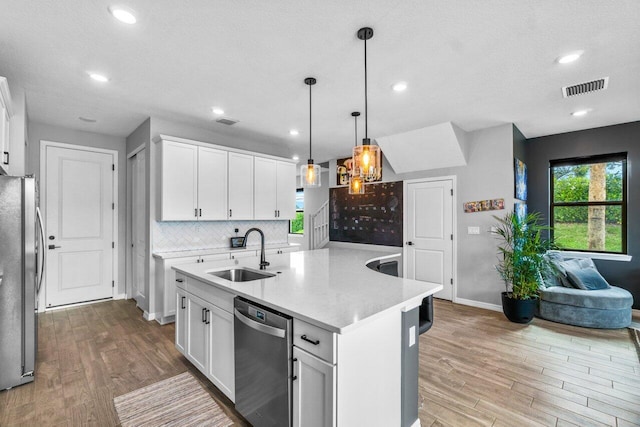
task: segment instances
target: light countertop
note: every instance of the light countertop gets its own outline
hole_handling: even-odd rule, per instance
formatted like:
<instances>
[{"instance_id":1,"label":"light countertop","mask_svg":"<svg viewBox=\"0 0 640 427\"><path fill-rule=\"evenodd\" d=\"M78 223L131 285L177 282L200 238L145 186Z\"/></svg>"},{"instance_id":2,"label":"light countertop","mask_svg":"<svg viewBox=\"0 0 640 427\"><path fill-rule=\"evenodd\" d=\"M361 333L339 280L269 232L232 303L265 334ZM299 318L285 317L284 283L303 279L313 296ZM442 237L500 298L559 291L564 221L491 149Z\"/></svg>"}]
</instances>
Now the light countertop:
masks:
<instances>
[{"instance_id":1,"label":"light countertop","mask_svg":"<svg viewBox=\"0 0 640 427\"><path fill-rule=\"evenodd\" d=\"M205 263L173 266L176 271L224 290L270 307L333 332L344 333L391 310L411 309L420 305L423 298L443 289L439 284L389 276L367 268L366 264L376 259L399 256L399 253L335 248L296 252L266 256L270 265L265 271L277 275L270 278L245 282L232 282L207 273L211 271L227 269L231 267L245 267L258 270L259 257L249 257L233 260L210 261Z\"/></svg>"},{"instance_id":2,"label":"light countertop","mask_svg":"<svg viewBox=\"0 0 640 427\"><path fill-rule=\"evenodd\" d=\"M229 253L261 250L259 244L257 245L249 245L243 248L232 248L228 247L222 248L216 248L189 250L178 251L156 252L152 253L154 258L163 259L169 259L185 257L200 256L204 256ZM265 249L278 249L292 247L300 248L300 244L296 243L288 243L265 244Z\"/></svg>"}]
</instances>

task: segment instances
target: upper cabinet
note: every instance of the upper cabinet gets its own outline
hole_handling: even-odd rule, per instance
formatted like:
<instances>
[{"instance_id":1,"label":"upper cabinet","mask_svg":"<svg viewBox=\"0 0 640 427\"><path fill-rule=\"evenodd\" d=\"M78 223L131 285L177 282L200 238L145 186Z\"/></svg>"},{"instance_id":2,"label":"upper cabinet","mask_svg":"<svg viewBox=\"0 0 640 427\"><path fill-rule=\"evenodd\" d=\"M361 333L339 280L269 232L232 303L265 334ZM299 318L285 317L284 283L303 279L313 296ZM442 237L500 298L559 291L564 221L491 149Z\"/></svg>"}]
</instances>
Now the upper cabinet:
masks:
<instances>
[{"instance_id":1,"label":"upper cabinet","mask_svg":"<svg viewBox=\"0 0 640 427\"><path fill-rule=\"evenodd\" d=\"M254 181L255 219L293 219L295 216L295 177L296 167L293 163L265 158L255 157L254 170Z\"/></svg>"},{"instance_id":2,"label":"upper cabinet","mask_svg":"<svg viewBox=\"0 0 640 427\"><path fill-rule=\"evenodd\" d=\"M227 219L227 152L225 151L170 141L161 141L161 202L160 221L209 220L222 220Z\"/></svg>"},{"instance_id":3,"label":"upper cabinet","mask_svg":"<svg viewBox=\"0 0 640 427\"><path fill-rule=\"evenodd\" d=\"M6 77L0 77L0 174L9 174L10 156L11 130L11 118L13 114L11 97Z\"/></svg>"},{"instance_id":4,"label":"upper cabinet","mask_svg":"<svg viewBox=\"0 0 640 427\"><path fill-rule=\"evenodd\" d=\"M160 221L233 220L283 220L295 218L295 181L296 165L290 161L249 153L208 144L163 138L160 142Z\"/></svg>"},{"instance_id":5,"label":"upper cabinet","mask_svg":"<svg viewBox=\"0 0 640 427\"><path fill-rule=\"evenodd\" d=\"M230 152L228 156L228 173L229 183L228 187L229 219L236 220L249 220L253 219L254 200L254 158L252 155Z\"/></svg>"}]
</instances>

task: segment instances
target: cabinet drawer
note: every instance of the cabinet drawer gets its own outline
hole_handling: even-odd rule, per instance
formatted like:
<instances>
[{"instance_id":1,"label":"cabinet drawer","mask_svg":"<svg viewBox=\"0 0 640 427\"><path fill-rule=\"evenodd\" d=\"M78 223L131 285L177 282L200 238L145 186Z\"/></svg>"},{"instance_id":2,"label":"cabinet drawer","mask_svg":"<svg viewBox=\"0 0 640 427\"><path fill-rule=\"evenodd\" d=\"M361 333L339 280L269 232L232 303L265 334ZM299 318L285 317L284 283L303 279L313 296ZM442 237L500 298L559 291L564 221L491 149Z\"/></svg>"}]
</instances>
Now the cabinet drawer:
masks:
<instances>
[{"instance_id":1,"label":"cabinet drawer","mask_svg":"<svg viewBox=\"0 0 640 427\"><path fill-rule=\"evenodd\" d=\"M178 283L179 287L183 287L185 290L209 303L214 305L229 313L233 313L233 305L234 295L228 292L211 285L192 278L181 275L181 278L185 281L182 283Z\"/></svg>"},{"instance_id":2,"label":"cabinet drawer","mask_svg":"<svg viewBox=\"0 0 640 427\"><path fill-rule=\"evenodd\" d=\"M293 344L298 347L332 364L336 364L336 334L323 329L298 319L293 318Z\"/></svg>"}]
</instances>

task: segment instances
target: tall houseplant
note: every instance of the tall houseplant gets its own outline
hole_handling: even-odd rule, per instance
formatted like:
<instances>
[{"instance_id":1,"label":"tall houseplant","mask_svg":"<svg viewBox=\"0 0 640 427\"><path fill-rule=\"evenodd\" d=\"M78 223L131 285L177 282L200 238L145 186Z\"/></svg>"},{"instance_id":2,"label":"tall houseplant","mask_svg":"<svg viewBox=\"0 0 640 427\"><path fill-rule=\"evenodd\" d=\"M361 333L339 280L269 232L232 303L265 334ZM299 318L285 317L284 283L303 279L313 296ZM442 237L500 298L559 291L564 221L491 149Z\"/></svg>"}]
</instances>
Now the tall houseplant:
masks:
<instances>
[{"instance_id":1,"label":"tall houseplant","mask_svg":"<svg viewBox=\"0 0 640 427\"><path fill-rule=\"evenodd\" d=\"M502 294L503 311L509 320L519 323L526 323L530 322L534 314L542 278L541 273L551 268L550 263L544 255L548 249L554 248L552 241L544 238L542 232L550 228L541 224L541 214L537 212L528 213L522 219L516 212L509 212L503 217L493 216L499 223L493 231L501 240L501 244L498 248L499 261L496 268L501 277L505 282L506 290Z\"/></svg>"}]
</instances>

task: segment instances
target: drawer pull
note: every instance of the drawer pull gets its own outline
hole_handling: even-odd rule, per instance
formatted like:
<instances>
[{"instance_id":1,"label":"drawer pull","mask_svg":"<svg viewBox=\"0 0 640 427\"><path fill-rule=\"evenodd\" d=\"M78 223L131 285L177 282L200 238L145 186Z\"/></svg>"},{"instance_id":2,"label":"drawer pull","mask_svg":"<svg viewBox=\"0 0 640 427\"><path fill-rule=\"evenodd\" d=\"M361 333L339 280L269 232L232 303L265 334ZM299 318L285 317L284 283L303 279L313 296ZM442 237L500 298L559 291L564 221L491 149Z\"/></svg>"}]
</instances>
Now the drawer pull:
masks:
<instances>
[{"instance_id":1,"label":"drawer pull","mask_svg":"<svg viewBox=\"0 0 640 427\"><path fill-rule=\"evenodd\" d=\"M307 337L306 335L303 335L302 334L301 339L314 345L319 345L320 341L318 340L314 340Z\"/></svg>"},{"instance_id":2,"label":"drawer pull","mask_svg":"<svg viewBox=\"0 0 640 427\"><path fill-rule=\"evenodd\" d=\"M184 304L185 300L185 298L187 297L183 296L181 298L181 309L185 310L184 309L186 308Z\"/></svg>"},{"instance_id":3,"label":"drawer pull","mask_svg":"<svg viewBox=\"0 0 640 427\"><path fill-rule=\"evenodd\" d=\"M182 283L183 281L183 279L179 278L175 280L177 281L176 282Z\"/></svg>"}]
</instances>

